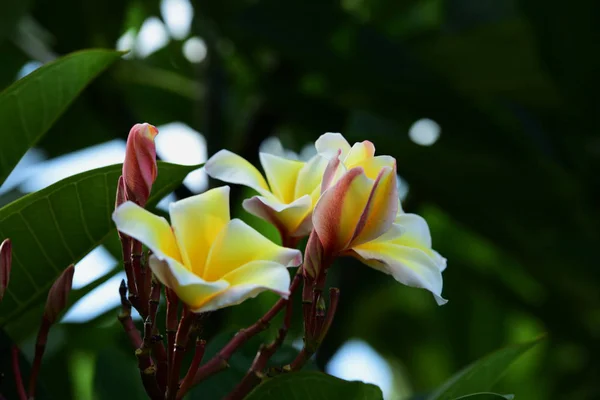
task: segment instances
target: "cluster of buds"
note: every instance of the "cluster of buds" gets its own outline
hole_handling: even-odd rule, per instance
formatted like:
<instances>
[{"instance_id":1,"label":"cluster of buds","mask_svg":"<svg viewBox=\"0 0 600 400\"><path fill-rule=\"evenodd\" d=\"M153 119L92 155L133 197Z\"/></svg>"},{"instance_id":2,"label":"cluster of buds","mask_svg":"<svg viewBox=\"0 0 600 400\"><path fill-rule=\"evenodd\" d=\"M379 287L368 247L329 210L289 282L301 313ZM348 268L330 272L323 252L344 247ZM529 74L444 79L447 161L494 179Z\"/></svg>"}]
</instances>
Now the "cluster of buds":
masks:
<instances>
[{"instance_id":1,"label":"cluster of buds","mask_svg":"<svg viewBox=\"0 0 600 400\"><path fill-rule=\"evenodd\" d=\"M36 388L42 360L45 351L48 335L51 328L67 305L68 297L72 287L72 283L74 272L74 266L72 264L64 270L50 288L37 337L33 362L28 387L26 391L19 365L19 348L15 345L12 349L12 364L18 396L20 400L31 400L35 398ZM1 302L8 288L12 261L12 244L10 239L5 239L0 245L0 300Z\"/></svg>"}]
</instances>

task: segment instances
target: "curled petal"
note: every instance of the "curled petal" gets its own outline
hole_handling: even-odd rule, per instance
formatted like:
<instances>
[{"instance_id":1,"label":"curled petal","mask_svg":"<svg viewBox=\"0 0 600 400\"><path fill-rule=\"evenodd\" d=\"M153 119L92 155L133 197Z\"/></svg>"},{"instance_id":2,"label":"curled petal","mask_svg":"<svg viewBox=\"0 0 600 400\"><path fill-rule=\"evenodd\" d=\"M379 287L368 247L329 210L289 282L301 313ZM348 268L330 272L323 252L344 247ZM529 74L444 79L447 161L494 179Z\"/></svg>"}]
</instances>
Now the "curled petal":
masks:
<instances>
[{"instance_id":1,"label":"curled petal","mask_svg":"<svg viewBox=\"0 0 600 400\"><path fill-rule=\"evenodd\" d=\"M343 250L347 247L354 235L360 218L369 199L374 183L366 177L362 168L354 168L346 173L336 184L324 192L318 202L313 213L313 225L323 245L325 253L334 254Z\"/></svg>"},{"instance_id":2,"label":"curled petal","mask_svg":"<svg viewBox=\"0 0 600 400\"><path fill-rule=\"evenodd\" d=\"M229 282L222 280L209 282L194 274L178 262L172 259L161 260L155 255L151 255L149 264L152 271L159 281L174 291L180 299L192 309L196 309L201 307L217 294L229 287Z\"/></svg>"},{"instance_id":3,"label":"curled petal","mask_svg":"<svg viewBox=\"0 0 600 400\"><path fill-rule=\"evenodd\" d=\"M5 239L0 245L0 301L1 301L7 288L9 283L12 261L12 245L10 239Z\"/></svg>"},{"instance_id":4,"label":"curled petal","mask_svg":"<svg viewBox=\"0 0 600 400\"><path fill-rule=\"evenodd\" d=\"M232 219L216 238L210 250L203 277L211 281L221 279L226 275L253 261L272 261L287 266L298 266L301 262L301 253L297 250L278 246L239 219Z\"/></svg>"},{"instance_id":5,"label":"curled petal","mask_svg":"<svg viewBox=\"0 0 600 400\"><path fill-rule=\"evenodd\" d=\"M292 236L303 236L309 233L312 228L312 224L310 220L310 214L312 207L312 201L310 196L305 195L289 204L285 204L260 196L255 196L249 199L244 200L242 204L246 211L273 224L279 231Z\"/></svg>"},{"instance_id":6,"label":"curled petal","mask_svg":"<svg viewBox=\"0 0 600 400\"><path fill-rule=\"evenodd\" d=\"M126 154L122 172L127 190L127 198L143 206L145 205L151 191L152 186L156 178L157 174L156 153L154 139L158 132L156 128L149 124L135 124L130 131L127 142L126 149Z\"/></svg>"},{"instance_id":7,"label":"curled petal","mask_svg":"<svg viewBox=\"0 0 600 400\"><path fill-rule=\"evenodd\" d=\"M272 193L284 203L288 203L294 200L296 182L299 172L305 163L299 161L286 159L269 153L260 153L259 158L264 170Z\"/></svg>"},{"instance_id":8,"label":"curled petal","mask_svg":"<svg viewBox=\"0 0 600 400\"><path fill-rule=\"evenodd\" d=\"M139 241L148 247L156 256L162 260L169 258L181 263L181 257L176 240L171 228L166 220L151 213L130 201L128 201L116 209L112 217L119 231Z\"/></svg>"},{"instance_id":9,"label":"curled petal","mask_svg":"<svg viewBox=\"0 0 600 400\"><path fill-rule=\"evenodd\" d=\"M229 287L211 298L201 306L192 310L196 312L203 312L210 311L229 306L239 304L247 299L255 297L262 292L268 290L274 291L286 299L289 295L290 275L286 268L280 264L270 261L253 261L225 275L223 279L227 281L230 285Z\"/></svg>"},{"instance_id":10,"label":"curled petal","mask_svg":"<svg viewBox=\"0 0 600 400\"><path fill-rule=\"evenodd\" d=\"M396 245L389 243L367 243L353 248L352 254L358 258L367 265L383 272L391 275L398 281L406 285L419 288L423 288L431 292L439 305L445 304L448 301L441 297L443 283L441 271L434 259L421 250L404 246Z\"/></svg>"},{"instance_id":11,"label":"curled petal","mask_svg":"<svg viewBox=\"0 0 600 400\"><path fill-rule=\"evenodd\" d=\"M332 158L338 154L338 150L342 150L340 156L342 160L346 158L349 153L351 149L350 145L344 137L339 133L327 132L319 137L315 143L315 145L317 152L324 155L328 159Z\"/></svg>"},{"instance_id":12,"label":"curled petal","mask_svg":"<svg viewBox=\"0 0 600 400\"><path fill-rule=\"evenodd\" d=\"M422 248L431 248L432 242L430 231L425 219L416 214L404 213L399 213L394 222L404 228L404 234L398 239L397 243L408 246Z\"/></svg>"},{"instance_id":13,"label":"curled petal","mask_svg":"<svg viewBox=\"0 0 600 400\"><path fill-rule=\"evenodd\" d=\"M304 164L298 173L295 189L295 198L299 198L305 195L312 195L315 191L315 189L319 187L322 180L325 169L328 164L327 159L318 154L317 154Z\"/></svg>"},{"instance_id":14,"label":"curled petal","mask_svg":"<svg viewBox=\"0 0 600 400\"><path fill-rule=\"evenodd\" d=\"M231 189L227 186L222 186L171 204L169 208L171 222L184 265L188 266L196 275L203 276L203 271L211 244L230 220L229 205L229 193Z\"/></svg>"},{"instance_id":15,"label":"curled petal","mask_svg":"<svg viewBox=\"0 0 600 400\"><path fill-rule=\"evenodd\" d=\"M337 156L332 157L329 161L325 169L322 180L321 185L321 193L322 193L339 180L339 179L343 174L346 170L340 159L341 155L341 149L338 149Z\"/></svg>"},{"instance_id":16,"label":"curled petal","mask_svg":"<svg viewBox=\"0 0 600 400\"><path fill-rule=\"evenodd\" d=\"M354 144L346 157L345 156L344 163L347 168L351 168L355 166L359 166L361 162L373 158L375 153L375 148L372 142L368 141L364 141L362 142Z\"/></svg>"},{"instance_id":17,"label":"curled petal","mask_svg":"<svg viewBox=\"0 0 600 400\"><path fill-rule=\"evenodd\" d=\"M351 246L367 242L377 238L387 232L391 227L394 222L398 209L398 194L395 170L387 167L385 167L379 174L375 182L368 201L358 222Z\"/></svg>"},{"instance_id":18,"label":"curled petal","mask_svg":"<svg viewBox=\"0 0 600 400\"><path fill-rule=\"evenodd\" d=\"M248 186L264 196L270 196L269 186L260 172L251 164L243 158L227 150L221 150L211 157L205 164L205 170L207 174L213 178L221 180L226 182Z\"/></svg>"},{"instance_id":19,"label":"curled petal","mask_svg":"<svg viewBox=\"0 0 600 400\"><path fill-rule=\"evenodd\" d=\"M371 179L375 179L383 168L393 168L395 173L396 165L396 161L393 157L389 156L378 156L370 158L361 161L356 164L351 166L346 163L346 166L349 168L359 166L363 168L367 176Z\"/></svg>"}]
</instances>

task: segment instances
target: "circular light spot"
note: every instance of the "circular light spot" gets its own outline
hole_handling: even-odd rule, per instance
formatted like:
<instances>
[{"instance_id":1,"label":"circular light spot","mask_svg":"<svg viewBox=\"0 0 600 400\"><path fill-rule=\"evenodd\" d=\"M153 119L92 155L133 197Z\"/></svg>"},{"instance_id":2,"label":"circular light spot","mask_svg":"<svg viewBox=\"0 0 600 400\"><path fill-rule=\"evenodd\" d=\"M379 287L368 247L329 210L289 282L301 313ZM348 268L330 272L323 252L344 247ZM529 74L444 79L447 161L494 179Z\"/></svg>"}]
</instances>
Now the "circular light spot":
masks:
<instances>
[{"instance_id":1,"label":"circular light spot","mask_svg":"<svg viewBox=\"0 0 600 400\"><path fill-rule=\"evenodd\" d=\"M197 37L192 37L185 42L183 46L183 53L186 59L192 63L198 63L202 62L205 58L207 54L207 48L205 42L201 38Z\"/></svg>"},{"instance_id":2,"label":"circular light spot","mask_svg":"<svg viewBox=\"0 0 600 400\"><path fill-rule=\"evenodd\" d=\"M417 144L424 146L429 146L434 144L439 138L441 132L441 128L439 124L433 120L426 118L417 120L410 128L409 131L409 136L412 141Z\"/></svg>"}]
</instances>

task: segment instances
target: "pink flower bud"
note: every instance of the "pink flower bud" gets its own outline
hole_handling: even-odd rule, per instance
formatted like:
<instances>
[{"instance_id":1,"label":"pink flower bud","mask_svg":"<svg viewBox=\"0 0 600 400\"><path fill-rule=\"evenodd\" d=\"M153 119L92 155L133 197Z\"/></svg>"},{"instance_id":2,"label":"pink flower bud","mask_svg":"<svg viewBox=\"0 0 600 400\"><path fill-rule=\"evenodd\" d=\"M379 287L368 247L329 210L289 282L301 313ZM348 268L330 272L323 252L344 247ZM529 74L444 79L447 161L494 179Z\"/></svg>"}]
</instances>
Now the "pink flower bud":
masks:
<instances>
[{"instance_id":1,"label":"pink flower bud","mask_svg":"<svg viewBox=\"0 0 600 400\"><path fill-rule=\"evenodd\" d=\"M126 188L127 198L133 201L143 207L146 203L157 175L156 152L154 138L158 134L158 130L153 126L146 123L134 125L130 131L128 138L126 149L126 154L122 173Z\"/></svg>"},{"instance_id":2,"label":"pink flower bud","mask_svg":"<svg viewBox=\"0 0 600 400\"><path fill-rule=\"evenodd\" d=\"M70 265L59 277L54 283L49 291L43 318L52 324L57 320L58 316L66 306L69 293L71 289L74 271L74 265Z\"/></svg>"},{"instance_id":3,"label":"pink flower bud","mask_svg":"<svg viewBox=\"0 0 600 400\"><path fill-rule=\"evenodd\" d=\"M125 181L122 175L121 175L118 180L118 184L117 189L115 203L115 209L122 204L127 201L127 189L125 185Z\"/></svg>"},{"instance_id":4,"label":"pink flower bud","mask_svg":"<svg viewBox=\"0 0 600 400\"><path fill-rule=\"evenodd\" d=\"M12 245L10 239L5 239L0 246L0 301L1 301L7 288L9 281L11 268L12 254Z\"/></svg>"}]
</instances>

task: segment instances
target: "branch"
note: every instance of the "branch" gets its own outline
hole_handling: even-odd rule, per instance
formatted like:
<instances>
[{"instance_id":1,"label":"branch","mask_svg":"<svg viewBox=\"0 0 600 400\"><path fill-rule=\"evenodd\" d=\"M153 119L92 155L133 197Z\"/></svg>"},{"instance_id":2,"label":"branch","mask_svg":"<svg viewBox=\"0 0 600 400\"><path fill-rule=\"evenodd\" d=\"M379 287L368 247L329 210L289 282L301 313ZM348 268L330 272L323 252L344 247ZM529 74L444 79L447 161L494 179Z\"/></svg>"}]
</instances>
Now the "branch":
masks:
<instances>
[{"instance_id":1,"label":"branch","mask_svg":"<svg viewBox=\"0 0 600 400\"><path fill-rule=\"evenodd\" d=\"M140 333L135 326L131 317L131 311L132 307L131 303L127 298L127 286L124 280L122 280L119 290L122 305L121 312L118 316L118 318L122 325L134 349L138 349L142 343L142 339Z\"/></svg>"},{"instance_id":2,"label":"branch","mask_svg":"<svg viewBox=\"0 0 600 400\"><path fill-rule=\"evenodd\" d=\"M220 371L225 369L229 366L228 361L236 350L245 343L252 337L267 328L271 320L285 307L289 300L281 298L276 302L274 306L253 325L240 331L230 340L228 344L224 347L211 359L199 368L194 378L191 387ZM302 276L300 267L290 286L290 296L294 293L298 286ZM182 390L177 399L181 399L185 394Z\"/></svg>"},{"instance_id":3,"label":"branch","mask_svg":"<svg viewBox=\"0 0 600 400\"><path fill-rule=\"evenodd\" d=\"M261 346L250 368L238 385L229 393L226 399L230 400L241 399L260 383L264 377L263 371L266 367L268 362L284 341L291 324L292 310L292 302L290 299L287 303L285 312L284 321L275 339L267 346Z\"/></svg>"},{"instance_id":4,"label":"branch","mask_svg":"<svg viewBox=\"0 0 600 400\"><path fill-rule=\"evenodd\" d=\"M194 314L190 312L187 308L185 308L176 334L172 364L169 371L169 379L167 389L167 394L166 396L167 400L175 400L177 396L179 381L179 377L181 366L189 337L191 325L194 318Z\"/></svg>"},{"instance_id":5,"label":"branch","mask_svg":"<svg viewBox=\"0 0 600 400\"><path fill-rule=\"evenodd\" d=\"M196 372L197 372L203 357L205 351L206 341L197 337L194 357L186 375L182 381L180 387L179 391L182 393L186 393L192 385Z\"/></svg>"}]
</instances>

